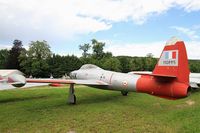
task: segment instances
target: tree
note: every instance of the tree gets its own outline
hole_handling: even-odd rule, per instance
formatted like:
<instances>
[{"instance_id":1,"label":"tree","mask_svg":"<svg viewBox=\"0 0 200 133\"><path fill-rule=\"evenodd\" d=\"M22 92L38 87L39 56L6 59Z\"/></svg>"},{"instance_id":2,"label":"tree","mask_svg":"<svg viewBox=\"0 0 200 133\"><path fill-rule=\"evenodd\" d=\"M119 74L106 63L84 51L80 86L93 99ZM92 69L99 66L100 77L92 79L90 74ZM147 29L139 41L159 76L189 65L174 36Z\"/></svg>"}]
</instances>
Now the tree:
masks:
<instances>
[{"instance_id":1,"label":"tree","mask_svg":"<svg viewBox=\"0 0 200 133\"><path fill-rule=\"evenodd\" d=\"M48 58L47 62L48 62L50 72L53 76L53 77L57 78L62 76L64 72L62 72L61 66L63 63L64 62L62 56L61 56L57 54L53 54L52 56Z\"/></svg>"},{"instance_id":2,"label":"tree","mask_svg":"<svg viewBox=\"0 0 200 133\"><path fill-rule=\"evenodd\" d=\"M33 57L33 58L39 60L37 59L41 60L40 59L46 60L49 56L51 56L52 53L51 52L49 44L44 40L42 41L36 41L34 42L33 40L30 44L29 51L29 55Z\"/></svg>"},{"instance_id":3,"label":"tree","mask_svg":"<svg viewBox=\"0 0 200 133\"><path fill-rule=\"evenodd\" d=\"M120 56L118 57L117 57L120 62L121 67L121 71L124 73L130 72L131 71L130 64L131 57L125 56Z\"/></svg>"},{"instance_id":4,"label":"tree","mask_svg":"<svg viewBox=\"0 0 200 133\"><path fill-rule=\"evenodd\" d=\"M153 54L152 53L148 53L146 56L146 57L153 58Z\"/></svg>"},{"instance_id":5,"label":"tree","mask_svg":"<svg viewBox=\"0 0 200 133\"><path fill-rule=\"evenodd\" d=\"M107 58L103 64L103 68L107 70L116 71L121 71L121 67L120 62L117 58L111 57L113 58Z\"/></svg>"},{"instance_id":6,"label":"tree","mask_svg":"<svg viewBox=\"0 0 200 133\"><path fill-rule=\"evenodd\" d=\"M24 52L20 55L20 61L21 61L20 65L23 67L24 71L31 75L33 75L35 77L49 77L50 75L49 68L49 64L48 66L47 60L51 55L52 54L50 48L50 47L46 41L33 41L30 43L29 50Z\"/></svg>"},{"instance_id":7,"label":"tree","mask_svg":"<svg viewBox=\"0 0 200 133\"><path fill-rule=\"evenodd\" d=\"M64 56L57 55L53 54L53 56L48 59L48 63L50 68L50 72L52 73L53 77L59 78L66 74L69 74L71 71L79 69L81 67L82 63L79 58L73 55L71 57L70 55Z\"/></svg>"},{"instance_id":8,"label":"tree","mask_svg":"<svg viewBox=\"0 0 200 133\"><path fill-rule=\"evenodd\" d=\"M146 56L146 64L145 62L146 65L145 70L152 71L154 68L157 62L157 61L154 57L153 59L153 54L152 53L148 53Z\"/></svg>"},{"instance_id":9,"label":"tree","mask_svg":"<svg viewBox=\"0 0 200 133\"><path fill-rule=\"evenodd\" d=\"M189 65L191 73L192 72L200 73L200 68L199 70L200 66L200 61L198 60L189 60Z\"/></svg>"},{"instance_id":10,"label":"tree","mask_svg":"<svg viewBox=\"0 0 200 133\"><path fill-rule=\"evenodd\" d=\"M68 56L64 56L63 59L63 63L61 68L66 71L64 72L68 74L71 72L71 71L79 69L82 65L82 63L79 58L73 55L69 56L71 55L66 55Z\"/></svg>"},{"instance_id":11,"label":"tree","mask_svg":"<svg viewBox=\"0 0 200 133\"><path fill-rule=\"evenodd\" d=\"M133 57L130 61L130 67L131 71L144 71L145 69L145 61L144 57Z\"/></svg>"},{"instance_id":12,"label":"tree","mask_svg":"<svg viewBox=\"0 0 200 133\"><path fill-rule=\"evenodd\" d=\"M82 45L79 45L79 49L83 51L82 55L85 59L89 54L87 53L90 48L91 47L89 43L86 43Z\"/></svg>"},{"instance_id":13,"label":"tree","mask_svg":"<svg viewBox=\"0 0 200 133\"><path fill-rule=\"evenodd\" d=\"M22 51L19 57L20 65L22 73L23 72L27 75L31 75L32 74L31 69L32 71L32 61L31 56L30 58L27 50L23 50L25 51Z\"/></svg>"},{"instance_id":14,"label":"tree","mask_svg":"<svg viewBox=\"0 0 200 133\"><path fill-rule=\"evenodd\" d=\"M22 41L15 39L17 40L14 40L13 44L14 44L12 48L9 52L9 54L6 65L6 68L11 69L19 69L19 70L21 69L19 59L18 59L22 51L26 50L23 48Z\"/></svg>"},{"instance_id":15,"label":"tree","mask_svg":"<svg viewBox=\"0 0 200 133\"><path fill-rule=\"evenodd\" d=\"M105 53L104 54L104 58L109 58L113 57L112 53L111 52L107 52Z\"/></svg>"},{"instance_id":16,"label":"tree","mask_svg":"<svg viewBox=\"0 0 200 133\"><path fill-rule=\"evenodd\" d=\"M92 41L92 45L94 45L92 47L93 51L93 55L95 59L102 59L104 55L104 53L103 49L105 45L105 43L101 42L99 42L95 39L90 40Z\"/></svg>"},{"instance_id":17,"label":"tree","mask_svg":"<svg viewBox=\"0 0 200 133\"><path fill-rule=\"evenodd\" d=\"M3 49L1 50L0 51L0 69L2 69L6 68L6 63L9 55L9 51L7 49Z\"/></svg>"}]
</instances>

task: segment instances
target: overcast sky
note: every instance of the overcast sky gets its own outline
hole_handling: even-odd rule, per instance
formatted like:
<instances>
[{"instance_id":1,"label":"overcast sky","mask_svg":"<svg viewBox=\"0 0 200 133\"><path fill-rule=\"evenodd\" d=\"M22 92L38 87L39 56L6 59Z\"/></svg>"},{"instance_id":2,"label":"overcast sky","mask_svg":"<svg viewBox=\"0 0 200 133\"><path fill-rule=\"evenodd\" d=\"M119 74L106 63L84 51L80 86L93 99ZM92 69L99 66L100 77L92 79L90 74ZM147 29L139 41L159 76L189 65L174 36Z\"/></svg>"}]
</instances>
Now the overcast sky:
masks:
<instances>
[{"instance_id":1,"label":"overcast sky","mask_svg":"<svg viewBox=\"0 0 200 133\"><path fill-rule=\"evenodd\" d=\"M145 56L147 53L151 53L158 58L167 40L172 36L176 36L185 41L188 52L189 59L200 59L200 0L121 0L0 0L0 49L12 47L12 43L15 38L23 41L23 45L27 48L30 41L42 40L46 40L51 47L52 52L62 54L62 55L73 54L80 56L82 52L78 50L78 45L85 43L89 43L91 39L95 38L98 40L106 42L105 50L110 51L115 55Z\"/></svg>"}]
</instances>

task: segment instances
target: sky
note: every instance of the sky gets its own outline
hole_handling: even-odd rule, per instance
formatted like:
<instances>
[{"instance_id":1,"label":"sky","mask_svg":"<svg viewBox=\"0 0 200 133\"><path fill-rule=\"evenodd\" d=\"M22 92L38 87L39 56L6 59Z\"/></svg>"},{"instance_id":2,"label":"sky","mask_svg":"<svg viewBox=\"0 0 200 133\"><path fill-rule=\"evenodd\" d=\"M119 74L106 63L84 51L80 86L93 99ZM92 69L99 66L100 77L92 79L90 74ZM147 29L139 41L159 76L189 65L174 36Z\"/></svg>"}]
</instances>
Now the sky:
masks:
<instances>
[{"instance_id":1,"label":"sky","mask_svg":"<svg viewBox=\"0 0 200 133\"><path fill-rule=\"evenodd\" d=\"M73 54L80 57L82 52L79 49L79 45L86 43L90 43L93 38L106 43L105 50L111 52L116 56L120 55L135 56L145 56L149 53L153 53L154 57L159 57L165 44L172 36L176 36L185 42L187 49L189 59L200 59L200 0L121 0L0 0L0 49L8 48L8 49L12 47L14 39L18 39L22 41L25 48L28 48L31 41L40 40L38 41L46 40L51 47L51 52L63 55Z\"/></svg>"}]
</instances>

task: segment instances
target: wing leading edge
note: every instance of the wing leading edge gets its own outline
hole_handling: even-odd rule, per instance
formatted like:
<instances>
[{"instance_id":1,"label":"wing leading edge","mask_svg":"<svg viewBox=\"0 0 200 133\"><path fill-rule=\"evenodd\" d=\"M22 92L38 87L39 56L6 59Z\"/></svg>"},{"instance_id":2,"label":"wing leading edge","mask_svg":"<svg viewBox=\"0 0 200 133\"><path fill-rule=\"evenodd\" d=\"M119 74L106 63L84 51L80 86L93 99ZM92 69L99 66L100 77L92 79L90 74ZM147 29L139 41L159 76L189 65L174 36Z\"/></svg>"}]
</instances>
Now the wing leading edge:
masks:
<instances>
[{"instance_id":1,"label":"wing leading edge","mask_svg":"<svg viewBox=\"0 0 200 133\"><path fill-rule=\"evenodd\" d=\"M74 84L89 85L97 85L102 86L100 85L107 86L108 84L108 83L98 80L81 80L65 79L26 79L26 82L31 83L53 83L68 84Z\"/></svg>"}]
</instances>

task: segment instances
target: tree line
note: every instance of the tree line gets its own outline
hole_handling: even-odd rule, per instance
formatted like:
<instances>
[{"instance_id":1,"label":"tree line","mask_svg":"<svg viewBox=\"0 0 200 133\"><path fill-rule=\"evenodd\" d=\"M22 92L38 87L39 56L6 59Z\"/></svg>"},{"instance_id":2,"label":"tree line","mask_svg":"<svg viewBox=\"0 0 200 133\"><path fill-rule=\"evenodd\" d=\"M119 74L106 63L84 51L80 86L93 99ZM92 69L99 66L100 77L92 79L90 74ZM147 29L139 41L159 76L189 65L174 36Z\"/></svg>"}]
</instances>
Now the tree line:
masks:
<instances>
[{"instance_id":1,"label":"tree line","mask_svg":"<svg viewBox=\"0 0 200 133\"><path fill-rule=\"evenodd\" d=\"M158 59L153 57L152 53L147 54L146 57L142 57L120 56L113 56L111 52L104 52L105 43L99 41L93 38L90 43L86 43L78 46L82 52L82 56L78 57L74 55L70 55L62 56L58 54L53 53L50 48L49 44L45 41L31 41L27 50L23 46L22 41L18 40L14 40L13 46L10 50L6 49L0 50L0 69L17 69L21 71L27 75L25 76L30 76L44 78L48 77L51 75L56 78L60 78L64 75L68 75L71 71L79 69L83 64L94 64L104 69L126 73L132 71L152 71L156 64ZM200 60L189 60L189 63L191 72L196 72L200 73ZM92 52L89 53L90 49Z\"/></svg>"}]
</instances>

